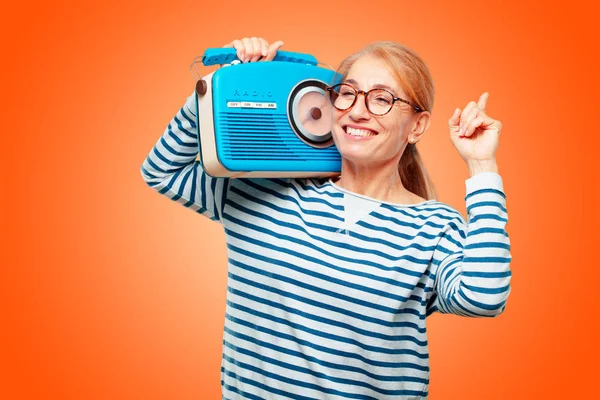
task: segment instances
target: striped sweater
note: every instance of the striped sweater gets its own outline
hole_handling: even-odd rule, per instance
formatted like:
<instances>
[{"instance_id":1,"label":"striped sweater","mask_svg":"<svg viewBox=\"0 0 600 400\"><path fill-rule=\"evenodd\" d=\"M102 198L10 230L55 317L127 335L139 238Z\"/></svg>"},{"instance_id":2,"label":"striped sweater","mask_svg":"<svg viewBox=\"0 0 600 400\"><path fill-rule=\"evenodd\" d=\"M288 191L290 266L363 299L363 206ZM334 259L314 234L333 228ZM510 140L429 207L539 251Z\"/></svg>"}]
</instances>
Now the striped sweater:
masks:
<instances>
[{"instance_id":1,"label":"striped sweater","mask_svg":"<svg viewBox=\"0 0 600 400\"><path fill-rule=\"evenodd\" d=\"M504 310L510 289L510 245L506 230L507 214L501 176L494 173L480 173L466 180L466 201L469 223L451 206L435 200L409 205L384 202L348 229L344 229L344 191L331 181L312 179L240 179L212 178L205 173L196 158L198 147L194 98L192 94L173 119L142 165L141 172L146 183L159 192L191 209L220 223L225 230L228 255L228 274L221 379L223 399L420 399L428 397L429 365L426 317L436 311L474 317L495 317Z\"/></svg>"}]
</instances>

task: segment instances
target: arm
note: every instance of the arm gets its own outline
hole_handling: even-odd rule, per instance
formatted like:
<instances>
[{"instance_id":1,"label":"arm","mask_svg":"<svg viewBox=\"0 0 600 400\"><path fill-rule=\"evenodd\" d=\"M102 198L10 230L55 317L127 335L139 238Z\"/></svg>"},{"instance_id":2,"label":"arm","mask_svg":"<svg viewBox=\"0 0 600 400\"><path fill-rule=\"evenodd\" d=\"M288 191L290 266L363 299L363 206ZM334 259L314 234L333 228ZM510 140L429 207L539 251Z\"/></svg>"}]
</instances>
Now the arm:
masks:
<instances>
[{"instance_id":1,"label":"arm","mask_svg":"<svg viewBox=\"0 0 600 400\"><path fill-rule=\"evenodd\" d=\"M500 175L493 172L481 172L466 181L467 193L465 197L469 221L467 225L461 216L447 224L434 253L434 264L438 264L435 274L434 290L427 313L437 311L475 317L495 317L504 311L509 293L511 276L510 263L511 258L509 237L505 229L507 222L506 200Z\"/></svg>"},{"instance_id":2,"label":"arm","mask_svg":"<svg viewBox=\"0 0 600 400\"><path fill-rule=\"evenodd\" d=\"M198 213L217 221L221 220L221 215L225 202L229 178L213 178L206 174L201 165L196 159L199 149L196 129L197 117L195 113L195 94L191 94L185 104L171 121L141 166L141 173L145 182L158 192Z\"/></svg>"},{"instance_id":3,"label":"arm","mask_svg":"<svg viewBox=\"0 0 600 400\"><path fill-rule=\"evenodd\" d=\"M141 168L142 175L146 183L160 193L199 213L220 222L229 184L229 178L213 178L206 174L199 161L195 160L199 150L198 137L196 133L197 117L195 113L195 92L187 100L185 104L173 119L144 162ZM235 47L238 58L246 62L253 62L262 57L262 61L271 61L275 56L278 49L284 42L278 41L270 45L262 38L251 37L233 41L224 47Z\"/></svg>"}]
</instances>

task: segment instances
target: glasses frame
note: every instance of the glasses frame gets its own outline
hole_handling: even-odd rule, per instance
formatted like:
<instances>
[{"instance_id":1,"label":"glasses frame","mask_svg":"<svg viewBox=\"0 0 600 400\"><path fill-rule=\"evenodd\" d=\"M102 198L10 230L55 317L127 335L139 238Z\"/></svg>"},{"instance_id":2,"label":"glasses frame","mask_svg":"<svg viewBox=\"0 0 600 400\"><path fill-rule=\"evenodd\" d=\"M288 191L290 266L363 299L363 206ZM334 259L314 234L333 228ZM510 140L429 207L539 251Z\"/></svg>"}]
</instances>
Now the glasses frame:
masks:
<instances>
[{"instance_id":1,"label":"glasses frame","mask_svg":"<svg viewBox=\"0 0 600 400\"><path fill-rule=\"evenodd\" d=\"M412 104L408 101L404 99L395 96L393 93L386 89L380 88L375 88L368 91L359 90L355 88L351 85L347 83L340 83L335 85L327 87L326 90L329 92L330 100L334 108L341 111L345 111L351 109L355 105L356 101L361 94L363 94L366 109L370 112L369 113L375 116L383 116L389 113L392 109L397 100L410 106L417 112L423 112L418 106ZM372 112L369 107L367 99L368 95L374 91L384 91L388 93L392 96L393 100L389 110L382 114L377 114ZM353 89L356 94L353 101L349 107L343 109L338 107L334 104L332 96L332 91L341 86L347 86Z\"/></svg>"}]
</instances>

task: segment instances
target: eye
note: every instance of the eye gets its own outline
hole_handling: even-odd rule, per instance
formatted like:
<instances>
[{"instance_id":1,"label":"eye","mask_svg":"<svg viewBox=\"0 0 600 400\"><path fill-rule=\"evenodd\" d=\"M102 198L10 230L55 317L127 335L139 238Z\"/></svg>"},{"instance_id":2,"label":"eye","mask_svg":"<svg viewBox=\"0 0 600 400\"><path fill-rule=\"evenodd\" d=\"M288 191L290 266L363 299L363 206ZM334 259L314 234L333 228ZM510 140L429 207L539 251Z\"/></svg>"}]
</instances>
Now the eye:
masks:
<instances>
[{"instance_id":1,"label":"eye","mask_svg":"<svg viewBox=\"0 0 600 400\"><path fill-rule=\"evenodd\" d=\"M379 104L383 105L387 105L391 104L392 99L388 97L384 96L377 96L375 99L375 101Z\"/></svg>"},{"instance_id":2,"label":"eye","mask_svg":"<svg viewBox=\"0 0 600 400\"><path fill-rule=\"evenodd\" d=\"M339 95L341 96L350 97L355 96L355 92L352 87L347 86L343 85L345 86L341 86L338 90Z\"/></svg>"},{"instance_id":3,"label":"eye","mask_svg":"<svg viewBox=\"0 0 600 400\"><path fill-rule=\"evenodd\" d=\"M388 106L392 104L393 102L393 97L388 93L384 91L375 91L370 94L370 101L377 105Z\"/></svg>"}]
</instances>

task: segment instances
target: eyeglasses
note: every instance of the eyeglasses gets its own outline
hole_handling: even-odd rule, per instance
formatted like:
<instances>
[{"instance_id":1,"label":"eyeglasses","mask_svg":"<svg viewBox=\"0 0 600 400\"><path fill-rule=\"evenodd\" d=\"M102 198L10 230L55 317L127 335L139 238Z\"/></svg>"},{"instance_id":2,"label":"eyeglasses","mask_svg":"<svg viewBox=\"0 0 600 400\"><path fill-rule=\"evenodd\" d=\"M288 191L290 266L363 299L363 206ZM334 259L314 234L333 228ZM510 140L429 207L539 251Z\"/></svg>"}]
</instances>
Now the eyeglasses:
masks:
<instances>
[{"instance_id":1,"label":"eyeglasses","mask_svg":"<svg viewBox=\"0 0 600 400\"><path fill-rule=\"evenodd\" d=\"M359 95L363 94L367 110L373 115L378 116L382 116L390 112L395 102L398 101L408 104L417 112L423 111L418 106L412 105L409 101L396 97L386 89L373 89L367 92L359 90L348 84L342 83L326 88L330 93L330 99L333 106L340 111L344 111L353 107Z\"/></svg>"}]
</instances>

